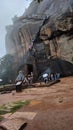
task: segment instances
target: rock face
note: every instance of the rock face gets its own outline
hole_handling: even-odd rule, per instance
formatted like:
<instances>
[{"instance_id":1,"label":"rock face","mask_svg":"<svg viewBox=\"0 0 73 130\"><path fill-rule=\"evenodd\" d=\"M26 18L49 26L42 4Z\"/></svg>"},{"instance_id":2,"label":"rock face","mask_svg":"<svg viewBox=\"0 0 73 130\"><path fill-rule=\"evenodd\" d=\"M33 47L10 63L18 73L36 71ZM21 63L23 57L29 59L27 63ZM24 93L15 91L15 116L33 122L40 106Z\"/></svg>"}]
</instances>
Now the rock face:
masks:
<instances>
[{"instance_id":1,"label":"rock face","mask_svg":"<svg viewBox=\"0 0 73 130\"><path fill-rule=\"evenodd\" d=\"M35 1L32 2L29 7L21 17L14 17L13 21L13 25L7 27L6 42L6 46L7 52L13 55L15 55L16 63L18 64L18 68L21 66L23 66L25 74L29 74L32 70L36 78L39 75L48 68L49 68L51 72L59 72L63 75L73 75L73 50L73 1L71 0L43 0L39 3L38 3ZM30 46L32 46L32 49L30 49Z\"/></svg>"}]
</instances>

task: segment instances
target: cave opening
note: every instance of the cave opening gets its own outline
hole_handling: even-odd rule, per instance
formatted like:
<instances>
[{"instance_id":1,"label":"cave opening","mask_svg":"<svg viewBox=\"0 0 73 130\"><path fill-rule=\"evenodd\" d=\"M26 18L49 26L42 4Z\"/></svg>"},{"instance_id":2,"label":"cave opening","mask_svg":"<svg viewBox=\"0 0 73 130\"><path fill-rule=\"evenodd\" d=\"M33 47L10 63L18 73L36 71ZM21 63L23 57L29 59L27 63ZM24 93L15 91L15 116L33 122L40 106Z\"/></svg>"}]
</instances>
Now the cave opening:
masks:
<instances>
[{"instance_id":1,"label":"cave opening","mask_svg":"<svg viewBox=\"0 0 73 130\"><path fill-rule=\"evenodd\" d=\"M33 65L31 64L27 64L27 73L30 74L31 74L32 71L33 73Z\"/></svg>"}]
</instances>

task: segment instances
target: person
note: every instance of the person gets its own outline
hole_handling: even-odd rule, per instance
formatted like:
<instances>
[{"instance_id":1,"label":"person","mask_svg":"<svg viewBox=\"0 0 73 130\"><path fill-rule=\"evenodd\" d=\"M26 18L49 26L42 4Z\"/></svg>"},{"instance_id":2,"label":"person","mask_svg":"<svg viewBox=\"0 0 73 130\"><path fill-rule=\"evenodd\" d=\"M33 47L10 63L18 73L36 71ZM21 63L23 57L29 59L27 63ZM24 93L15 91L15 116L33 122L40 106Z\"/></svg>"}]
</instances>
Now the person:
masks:
<instances>
[{"instance_id":1,"label":"person","mask_svg":"<svg viewBox=\"0 0 73 130\"><path fill-rule=\"evenodd\" d=\"M22 71L19 71L19 73L16 79L16 83L18 81L23 81L24 79L24 75Z\"/></svg>"},{"instance_id":2,"label":"person","mask_svg":"<svg viewBox=\"0 0 73 130\"><path fill-rule=\"evenodd\" d=\"M54 74L52 72L50 76L52 81L54 80Z\"/></svg>"},{"instance_id":3,"label":"person","mask_svg":"<svg viewBox=\"0 0 73 130\"><path fill-rule=\"evenodd\" d=\"M30 85L31 81L31 75L29 73L28 78L28 82Z\"/></svg>"},{"instance_id":4,"label":"person","mask_svg":"<svg viewBox=\"0 0 73 130\"><path fill-rule=\"evenodd\" d=\"M55 73L54 76L54 80L57 80L57 73Z\"/></svg>"},{"instance_id":5,"label":"person","mask_svg":"<svg viewBox=\"0 0 73 130\"><path fill-rule=\"evenodd\" d=\"M52 80L51 79L50 75L51 76L50 72L48 75L48 81Z\"/></svg>"},{"instance_id":6,"label":"person","mask_svg":"<svg viewBox=\"0 0 73 130\"><path fill-rule=\"evenodd\" d=\"M21 92L22 90L22 83L24 80L24 75L22 71L19 71L19 73L15 81L16 83L16 92Z\"/></svg>"},{"instance_id":7,"label":"person","mask_svg":"<svg viewBox=\"0 0 73 130\"><path fill-rule=\"evenodd\" d=\"M56 72L54 75L54 79L56 80L60 78L60 73Z\"/></svg>"},{"instance_id":8,"label":"person","mask_svg":"<svg viewBox=\"0 0 73 130\"><path fill-rule=\"evenodd\" d=\"M33 72L31 72L31 83L33 83Z\"/></svg>"},{"instance_id":9,"label":"person","mask_svg":"<svg viewBox=\"0 0 73 130\"><path fill-rule=\"evenodd\" d=\"M49 82L48 81L48 74L46 73L45 72L42 76L45 83Z\"/></svg>"},{"instance_id":10,"label":"person","mask_svg":"<svg viewBox=\"0 0 73 130\"><path fill-rule=\"evenodd\" d=\"M44 82L47 83L48 83L48 77L44 77Z\"/></svg>"},{"instance_id":11,"label":"person","mask_svg":"<svg viewBox=\"0 0 73 130\"><path fill-rule=\"evenodd\" d=\"M28 85L28 80L26 76L25 77L23 82L24 84L27 83Z\"/></svg>"},{"instance_id":12,"label":"person","mask_svg":"<svg viewBox=\"0 0 73 130\"><path fill-rule=\"evenodd\" d=\"M57 79L61 78L60 77L60 73L57 73Z\"/></svg>"}]
</instances>

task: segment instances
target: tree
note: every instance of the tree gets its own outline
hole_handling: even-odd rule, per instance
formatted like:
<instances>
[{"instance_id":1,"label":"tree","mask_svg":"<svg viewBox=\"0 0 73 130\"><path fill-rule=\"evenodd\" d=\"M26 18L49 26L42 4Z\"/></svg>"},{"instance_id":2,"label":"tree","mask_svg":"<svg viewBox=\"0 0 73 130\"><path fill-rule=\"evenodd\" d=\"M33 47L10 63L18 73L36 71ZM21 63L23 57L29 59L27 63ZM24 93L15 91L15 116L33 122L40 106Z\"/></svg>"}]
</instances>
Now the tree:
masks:
<instances>
[{"instance_id":1,"label":"tree","mask_svg":"<svg viewBox=\"0 0 73 130\"><path fill-rule=\"evenodd\" d=\"M6 55L2 58L0 60L0 78L2 78L5 84L6 83L7 83L11 80L13 80L14 74L13 63L14 65L14 57L12 55L8 54Z\"/></svg>"}]
</instances>

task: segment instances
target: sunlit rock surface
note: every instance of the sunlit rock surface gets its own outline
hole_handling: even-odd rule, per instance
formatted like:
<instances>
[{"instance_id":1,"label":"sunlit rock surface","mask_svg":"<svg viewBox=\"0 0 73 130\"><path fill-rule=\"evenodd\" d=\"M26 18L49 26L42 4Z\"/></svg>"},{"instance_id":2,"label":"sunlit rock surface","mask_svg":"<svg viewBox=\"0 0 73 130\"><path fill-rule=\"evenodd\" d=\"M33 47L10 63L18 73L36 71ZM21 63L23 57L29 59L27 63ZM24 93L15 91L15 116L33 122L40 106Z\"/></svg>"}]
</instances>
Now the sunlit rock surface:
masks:
<instances>
[{"instance_id":1,"label":"sunlit rock surface","mask_svg":"<svg viewBox=\"0 0 73 130\"><path fill-rule=\"evenodd\" d=\"M6 46L7 52L13 55L15 55L16 59L16 63L18 64L18 67L23 66L24 66L24 70L28 73L33 70L35 75L37 71L37 75L38 75L44 72L47 68L51 68L49 69L53 72L59 71L58 72L62 73L62 75L72 75L73 73L73 29L73 1L71 0L42 0L42 2L38 3L35 1L31 3L29 7L21 17L14 17L13 21L13 25L6 27L7 31L6 38ZM36 56L32 55L31 54L29 51L29 47L32 43L33 42L34 49L36 50ZM32 66L32 67L30 66L31 64Z\"/></svg>"}]
</instances>

